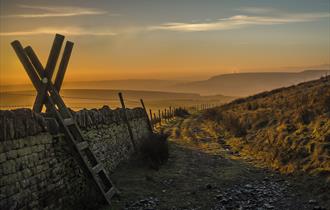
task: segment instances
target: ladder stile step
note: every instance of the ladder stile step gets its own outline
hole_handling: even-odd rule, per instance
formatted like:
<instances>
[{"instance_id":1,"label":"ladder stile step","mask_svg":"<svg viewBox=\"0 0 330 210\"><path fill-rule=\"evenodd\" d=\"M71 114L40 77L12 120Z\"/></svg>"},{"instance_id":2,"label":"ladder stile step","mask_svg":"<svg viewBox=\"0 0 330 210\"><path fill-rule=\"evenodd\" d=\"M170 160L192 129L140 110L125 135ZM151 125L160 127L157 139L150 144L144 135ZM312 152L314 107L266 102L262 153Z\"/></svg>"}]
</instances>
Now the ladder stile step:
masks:
<instances>
[{"instance_id":1,"label":"ladder stile step","mask_svg":"<svg viewBox=\"0 0 330 210\"><path fill-rule=\"evenodd\" d=\"M111 199L118 191L114 186L109 176L102 163L97 158L94 152L90 148L88 142L84 137L70 110L66 105L59 93L70 55L74 43L68 42L64 50L64 54L61 60L60 67L60 72L57 72L54 85L52 81L52 78L60 52L64 36L57 34L56 36L45 68L40 64L37 56L28 53L24 49L18 40L11 43L18 57L26 71L38 93L43 93L42 96L36 98L35 104L38 104L37 112L41 112L44 105L46 105L46 112L55 116L57 124L62 127L65 138L63 138L73 144L78 151L76 157L84 170L83 170L94 182L99 191L108 203L111 204ZM53 138L55 139L62 138L62 134L54 132ZM31 62L31 55L32 55L35 62ZM53 127L52 130L56 130Z\"/></svg>"},{"instance_id":2,"label":"ladder stile step","mask_svg":"<svg viewBox=\"0 0 330 210\"><path fill-rule=\"evenodd\" d=\"M103 165L100 163L99 163L92 168L92 169L94 172L94 173L98 174L102 169L103 171Z\"/></svg>"},{"instance_id":3,"label":"ladder stile step","mask_svg":"<svg viewBox=\"0 0 330 210\"><path fill-rule=\"evenodd\" d=\"M69 126L74 124L74 120L71 118L65 118L67 119L63 119L63 122L65 126Z\"/></svg>"},{"instance_id":4,"label":"ladder stile step","mask_svg":"<svg viewBox=\"0 0 330 210\"><path fill-rule=\"evenodd\" d=\"M77 149L81 151L82 150L84 150L88 148L88 145L87 141L84 141L76 144Z\"/></svg>"},{"instance_id":5,"label":"ladder stile step","mask_svg":"<svg viewBox=\"0 0 330 210\"><path fill-rule=\"evenodd\" d=\"M111 187L109 191L105 193L105 197L108 199L110 199L117 193L117 189L115 187Z\"/></svg>"}]
</instances>

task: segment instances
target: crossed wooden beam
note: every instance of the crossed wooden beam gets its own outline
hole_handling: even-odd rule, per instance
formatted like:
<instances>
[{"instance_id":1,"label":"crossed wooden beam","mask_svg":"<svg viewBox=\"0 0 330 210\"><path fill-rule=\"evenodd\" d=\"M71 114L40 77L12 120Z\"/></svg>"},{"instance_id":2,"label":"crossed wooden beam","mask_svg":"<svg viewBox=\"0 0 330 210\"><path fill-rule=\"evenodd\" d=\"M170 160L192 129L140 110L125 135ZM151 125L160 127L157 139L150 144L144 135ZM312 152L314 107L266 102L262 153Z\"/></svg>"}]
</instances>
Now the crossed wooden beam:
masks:
<instances>
[{"instance_id":1,"label":"crossed wooden beam","mask_svg":"<svg viewBox=\"0 0 330 210\"><path fill-rule=\"evenodd\" d=\"M51 106L47 100L48 91L55 91L60 92L61 87L69 61L73 47L74 43L66 40L66 42L64 50L59 66L54 83L52 82L52 78L55 71L56 65L61 52L62 45L64 41L64 35L56 34L52 47L49 54L47 62L45 68L41 63L31 46L28 46L24 48L18 40L13 41L11 44L24 67L37 92L37 95L33 106L33 110L39 114L42 110L44 105L46 105L47 110L51 110Z\"/></svg>"}]
</instances>

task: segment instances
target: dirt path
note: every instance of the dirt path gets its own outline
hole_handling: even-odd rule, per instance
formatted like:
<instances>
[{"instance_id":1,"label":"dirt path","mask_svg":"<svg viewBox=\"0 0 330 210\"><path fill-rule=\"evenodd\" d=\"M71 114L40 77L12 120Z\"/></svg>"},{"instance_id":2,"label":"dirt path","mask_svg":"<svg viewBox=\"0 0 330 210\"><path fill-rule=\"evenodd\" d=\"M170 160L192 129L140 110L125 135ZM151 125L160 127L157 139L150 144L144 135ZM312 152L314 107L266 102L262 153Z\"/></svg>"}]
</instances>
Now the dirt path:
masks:
<instances>
[{"instance_id":1,"label":"dirt path","mask_svg":"<svg viewBox=\"0 0 330 210\"><path fill-rule=\"evenodd\" d=\"M232 154L229 148L215 140L213 135L199 124L198 118L191 118L169 123L163 130L171 133L170 142L170 157L167 163L158 171L149 169L133 160L120 166L112 177L121 192L120 198L113 198L113 204L110 209L212 209L324 209L325 203L319 203L320 199L313 196L313 192L306 192L306 188L303 183L261 168L257 168L245 160L240 159L239 154Z\"/></svg>"}]
</instances>

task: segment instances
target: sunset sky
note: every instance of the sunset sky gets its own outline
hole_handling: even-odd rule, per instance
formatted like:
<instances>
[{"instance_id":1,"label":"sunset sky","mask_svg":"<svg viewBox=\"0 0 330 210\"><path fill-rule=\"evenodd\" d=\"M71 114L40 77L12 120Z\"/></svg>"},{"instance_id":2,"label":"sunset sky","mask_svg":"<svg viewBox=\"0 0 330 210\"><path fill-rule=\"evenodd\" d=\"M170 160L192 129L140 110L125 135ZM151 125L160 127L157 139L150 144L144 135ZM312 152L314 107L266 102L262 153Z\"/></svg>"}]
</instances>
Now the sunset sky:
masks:
<instances>
[{"instance_id":1,"label":"sunset sky","mask_svg":"<svg viewBox=\"0 0 330 210\"><path fill-rule=\"evenodd\" d=\"M328 68L330 61L330 0L219 0L122 0L118 1L100 0L59 0L55 1L35 0L0 0L0 84L13 84L30 83L10 44L13 40L18 39L25 45L31 45L45 64L55 33L62 34L75 43L67 74L66 80L72 81L87 80L141 79L165 79L194 80L205 79L213 75L236 72L267 71L299 71L297 70Z\"/></svg>"}]
</instances>

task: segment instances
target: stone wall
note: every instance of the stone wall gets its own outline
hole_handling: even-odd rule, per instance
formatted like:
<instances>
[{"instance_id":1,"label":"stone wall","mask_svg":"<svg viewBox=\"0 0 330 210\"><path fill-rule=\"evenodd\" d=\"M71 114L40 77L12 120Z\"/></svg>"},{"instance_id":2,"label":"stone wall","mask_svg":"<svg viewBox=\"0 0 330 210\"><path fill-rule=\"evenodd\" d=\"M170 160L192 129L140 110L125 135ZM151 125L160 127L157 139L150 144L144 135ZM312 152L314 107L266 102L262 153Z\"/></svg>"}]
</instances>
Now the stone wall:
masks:
<instances>
[{"instance_id":1,"label":"stone wall","mask_svg":"<svg viewBox=\"0 0 330 210\"><path fill-rule=\"evenodd\" d=\"M91 181L86 178L74 156L72 150L68 145L62 133L50 132L50 125L44 116L34 113L28 109L20 109L11 111L0 111L0 203L0 209L43 209L82 208L89 205L85 202L91 200L91 196L98 195L94 185ZM99 160L104 164L106 169L111 173L121 161L129 158L133 151L133 147L128 132L127 127L123 120L123 110L120 109L114 110L105 107L98 110L83 110L73 113L83 133ZM135 144L140 145L141 141L149 136L150 132L143 109L138 108L127 110L129 122L132 128Z\"/></svg>"}]
</instances>

